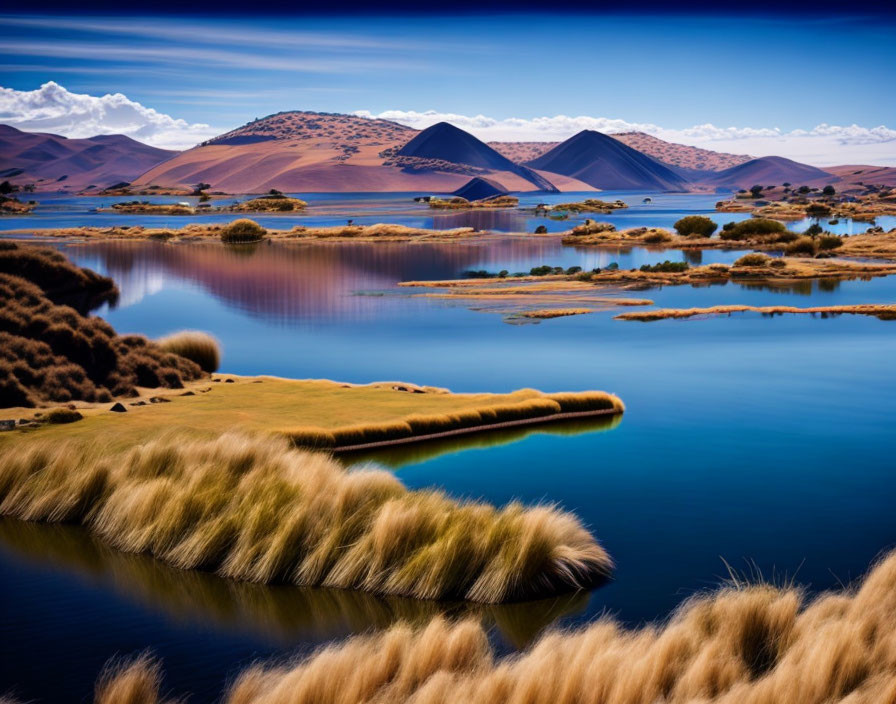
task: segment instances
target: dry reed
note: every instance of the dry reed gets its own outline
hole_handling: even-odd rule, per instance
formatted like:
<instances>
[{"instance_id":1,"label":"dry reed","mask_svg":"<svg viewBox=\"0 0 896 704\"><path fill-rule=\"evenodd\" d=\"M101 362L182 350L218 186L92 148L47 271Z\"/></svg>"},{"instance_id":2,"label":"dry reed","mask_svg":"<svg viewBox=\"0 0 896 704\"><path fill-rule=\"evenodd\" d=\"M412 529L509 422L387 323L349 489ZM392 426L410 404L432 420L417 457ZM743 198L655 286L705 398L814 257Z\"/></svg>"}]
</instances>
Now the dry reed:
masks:
<instances>
[{"instance_id":1,"label":"dry reed","mask_svg":"<svg viewBox=\"0 0 896 704\"><path fill-rule=\"evenodd\" d=\"M0 466L0 514L35 521L82 523L111 546L129 552L150 554L179 568L211 570L230 578L264 583L283 582L309 586L326 586L429 599L456 598L493 604L591 587L605 577L612 565L606 553L575 517L550 506L524 507L516 502L499 509L486 504L455 501L437 491L409 491L389 472L373 469L350 472L325 455L293 449L285 440L228 434L212 440L187 440L172 436L135 447L130 452L110 457L97 445L36 442L9 447Z\"/></svg>"},{"instance_id":2,"label":"dry reed","mask_svg":"<svg viewBox=\"0 0 896 704\"><path fill-rule=\"evenodd\" d=\"M212 336L207 333L187 330L171 334L156 341L158 345L163 351L172 353L195 362L204 372L211 373L218 370L220 363L220 349L218 341Z\"/></svg>"},{"instance_id":3,"label":"dry reed","mask_svg":"<svg viewBox=\"0 0 896 704\"><path fill-rule=\"evenodd\" d=\"M355 704L367 703L466 704L751 704L879 704L896 702L896 556L894 552L871 571L858 589L820 595L810 602L800 589L735 585L686 601L665 625L626 629L607 616L579 631L549 633L525 654L496 659L482 627L469 619L451 623L438 617L422 629L400 624L381 634L354 637L287 665L249 667L233 684L223 701L227 704ZM153 675L153 664L142 659L135 664L135 675L121 674L136 682Z\"/></svg>"}]
</instances>

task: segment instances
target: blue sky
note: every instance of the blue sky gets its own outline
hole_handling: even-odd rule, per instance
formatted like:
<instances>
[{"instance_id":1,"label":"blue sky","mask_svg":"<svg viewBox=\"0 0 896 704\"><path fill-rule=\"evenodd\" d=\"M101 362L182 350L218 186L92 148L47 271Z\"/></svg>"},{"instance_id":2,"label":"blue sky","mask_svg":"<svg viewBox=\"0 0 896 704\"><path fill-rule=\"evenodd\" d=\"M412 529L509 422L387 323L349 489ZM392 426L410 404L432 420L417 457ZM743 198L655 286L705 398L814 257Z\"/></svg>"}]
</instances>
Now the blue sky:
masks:
<instances>
[{"instance_id":1,"label":"blue sky","mask_svg":"<svg viewBox=\"0 0 896 704\"><path fill-rule=\"evenodd\" d=\"M890 86L896 73L896 45L892 18L860 16L766 17L683 15L648 16L547 14L497 14L456 17L307 17L203 19L193 17L9 16L0 19L1 86L28 92L51 80L73 92L98 96L114 92L178 119L226 129L275 111L299 109L339 112L432 111L498 119L585 115L658 125L671 130L703 125L810 130L820 124L896 127L896 94Z\"/></svg>"}]
</instances>

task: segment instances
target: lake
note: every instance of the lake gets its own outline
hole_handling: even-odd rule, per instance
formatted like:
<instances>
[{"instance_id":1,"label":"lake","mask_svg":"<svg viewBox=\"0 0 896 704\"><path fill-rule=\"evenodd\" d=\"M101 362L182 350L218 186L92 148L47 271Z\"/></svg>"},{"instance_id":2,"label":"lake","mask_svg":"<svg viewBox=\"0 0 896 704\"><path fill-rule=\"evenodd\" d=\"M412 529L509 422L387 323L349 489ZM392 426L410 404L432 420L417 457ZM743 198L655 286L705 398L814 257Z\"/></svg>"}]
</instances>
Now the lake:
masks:
<instances>
[{"instance_id":1,"label":"lake","mask_svg":"<svg viewBox=\"0 0 896 704\"><path fill-rule=\"evenodd\" d=\"M223 342L223 372L350 381L403 380L467 391L603 389L619 394L628 407L620 422L503 435L352 459L391 466L409 487L440 487L452 495L501 502L556 503L582 517L618 565L610 582L590 593L498 608L426 603L341 592L236 584L210 575L179 572L150 559L110 551L76 528L0 521L1 694L9 690L23 699L89 701L95 677L109 657L151 649L165 661L166 685L174 694L194 692L193 702L211 701L240 669L258 658L287 658L332 640L404 620L423 621L439 611L483 617L502 653L525 647L548 624L567 626L610 614L631 625L664 618L686 597L719 584L731 569L779 582L791 578L815 591L833 588L861 576L878 554L896 545L896 488L891 447L896 421L896 322L863 317L763 316L757 314L649 323L616 321L610 311L519 326L462 302L419 297L420 289L396 288L399 280L453 278L470 269L523 271L540 264L594 268L614 261L624 268L687 256L681 252L634 248L612 251L565 247L557 240L508 237L497 232L480 239L447 243L320 244L270 243L232 250L211 244L96 242L57 245L74 260L115 278L123 294L117 307L98 310L119 331L158 336L186 327L210 331ZM733 304L805 306L896 302L896 278L867 281L815 282L792 287L678 286L635 293L665 308ZM308 195L317 214L269 217L281 223L401 222L430 228L443 217L398 197L330 198ZM707 213L721 196L652 195L650 206L637 205L644 195L605 193L598 197L630 199L634 207L602 218L618 225L669 225L684 214ZM89 214L97 199L38 198L43 204L31 218L3 218L0 227L84 225L106 216ZM730 262L744 252L706 251L702 262ZM160 218L178 225L200 218Z\"/></svg>"}]
</instances>

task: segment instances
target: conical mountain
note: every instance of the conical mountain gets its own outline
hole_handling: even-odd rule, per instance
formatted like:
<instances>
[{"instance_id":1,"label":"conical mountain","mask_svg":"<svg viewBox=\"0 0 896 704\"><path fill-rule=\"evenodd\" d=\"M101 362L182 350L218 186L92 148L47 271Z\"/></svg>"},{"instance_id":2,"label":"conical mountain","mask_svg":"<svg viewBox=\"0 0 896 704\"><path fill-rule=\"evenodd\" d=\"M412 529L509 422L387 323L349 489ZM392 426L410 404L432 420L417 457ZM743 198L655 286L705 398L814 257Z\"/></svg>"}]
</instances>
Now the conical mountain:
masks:
<instances>
[{"instance_id":1,"label":"conical mountain","mask_svg":"<svg viewBox=\"0 0 896 704\"><path fill-rule=\"evenodd\" d=\"M665 165L613 138L596 131L584 130L558 145L543 155L525 164L531 168L572 177L597 188L611 190L629 189L646 190L683 190L687 184L683 178Z\"/></svg>"},{"instance_id":2,"label":"conical mountain","mask_svg":"<svg viewBox=\"0 0 896 704\"><path fill-rule=\"evenodd\" d=\"M518 175L543 190L556 191L555 187L546 179L525 166L517 164L504 156L474 136L446 122L440 122L420 132L397 152L397 156L437 160L497 171L507 171Z\"/></svg>"}]
</instances>

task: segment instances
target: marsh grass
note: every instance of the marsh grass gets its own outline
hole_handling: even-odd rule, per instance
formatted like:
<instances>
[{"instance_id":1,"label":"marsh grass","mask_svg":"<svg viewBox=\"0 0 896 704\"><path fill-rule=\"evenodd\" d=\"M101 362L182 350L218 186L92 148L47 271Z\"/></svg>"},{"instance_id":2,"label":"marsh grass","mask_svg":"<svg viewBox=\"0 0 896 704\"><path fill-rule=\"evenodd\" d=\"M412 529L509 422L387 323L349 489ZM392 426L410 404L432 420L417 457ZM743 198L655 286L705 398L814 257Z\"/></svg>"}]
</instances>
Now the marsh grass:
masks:
<instances>
[{"instance_id":1,"label":"marsh grass","mask_svg":"<svg viewBox=\"0 0 896 704\"><path fill-rule=\"evenodd\" d=\"M220 234L221 241L228 244L236 244L257 242L263 239L267 235L267 230L251 219L243 218L234 221L222 228Z\"/></svg>"},{"instance_id":2,"label":"marsh grass","mask_svg":"<svg viewBox=\"0 0 896 704\"><path fill-rule=\"evenodd\" d=\"M402 439L516 421L544 418L563 413L595 411L614 411L621 414L625 407L619 398L607 393L595 391L547 394L531 391L534 397L519 401L490 404L447 412L430 414L414 413L396 420L358 424L330 429L308 426L285 430L284 434L297 445L314 448L336 448Z\"/></svg>"},{"instance_id":3,"label":"marsh grass","mask_svg":"<svg viewBox=\"0 0 896 704\"><path fill-rule=\"evenodd\" d=\"M35 442L8 446L0 470L0 514L25 520L80 523L111 546L129 552L150 554L180 569L203 569L237 580L344 588L425 599L456 599L492 603L534 598L593 586L608 574L612 563L606 553L575 517L552 506L524 507L516 502L499 509L483 503L454 501L439 491L408 491L391 472L373 469L348 472L328 456L291 448L285 440L230 434L211 440L188 440L173 436L152 441L114 456L96 444Z\"/></svg>"},{"instance_id":4,"label":"marsh grass","mask_svg":"<svg viewBox=\"0 0 896 704\"><path fill-rule=\"evenodd\" d=\"M211 373L217 371L220 364L220 347L218 341L210 334L198 331L181 331L155 341L163 351L172 353L195 362L204 372Z\"/></svg>"},{"instance_id":5,"label":"marsh grass","mask_svg":"<svg viewBox=\"0 0 896 704\"><path fill-rule=\"evenodd\" d=\"M422 628L399 624L382 633L355 637L288 664L252 666L241 674L223 699L226 704L351 704L378 702L428 704L461 702L473 704L656 704L881 704L896 699L896 554L891 554L871 571L859 587L820 595L810 601L802 589L759 583L748 587L739 582L685 601L665 624L626 629L607 616L580 630L549 632L524 654L500 658L491 650L485 630L472 620L449 621L438 617ZM128 683L152 680L156 665L142 658L133 665L134 674L118 670Z\"/></svg>"}]
</instances>

